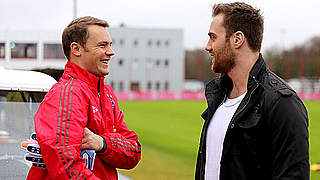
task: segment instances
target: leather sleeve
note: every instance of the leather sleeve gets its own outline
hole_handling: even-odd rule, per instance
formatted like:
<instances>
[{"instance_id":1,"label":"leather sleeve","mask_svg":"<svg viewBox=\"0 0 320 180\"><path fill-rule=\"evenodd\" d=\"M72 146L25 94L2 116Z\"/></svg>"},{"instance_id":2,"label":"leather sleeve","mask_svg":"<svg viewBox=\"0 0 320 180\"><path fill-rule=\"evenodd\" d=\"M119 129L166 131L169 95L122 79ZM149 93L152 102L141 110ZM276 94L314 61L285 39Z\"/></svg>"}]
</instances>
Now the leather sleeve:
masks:
<instances>
[{"instance_id":1,"label":"leather sleeve","mask_svg":"<svg viewBox=\"0 0 320 180\"><path fill-rule=\"evenodd\" d=\"M272 164L271 163L272 171L272 179L277 180L283 179L298 180L305 180L310 179L309 150L309 145L308 118L307 111L301 100L297 96L295 93L284 93L280 92L281 94L271 105L268 111L270 126L270 136Z\"/></svg>"}]
</instances>

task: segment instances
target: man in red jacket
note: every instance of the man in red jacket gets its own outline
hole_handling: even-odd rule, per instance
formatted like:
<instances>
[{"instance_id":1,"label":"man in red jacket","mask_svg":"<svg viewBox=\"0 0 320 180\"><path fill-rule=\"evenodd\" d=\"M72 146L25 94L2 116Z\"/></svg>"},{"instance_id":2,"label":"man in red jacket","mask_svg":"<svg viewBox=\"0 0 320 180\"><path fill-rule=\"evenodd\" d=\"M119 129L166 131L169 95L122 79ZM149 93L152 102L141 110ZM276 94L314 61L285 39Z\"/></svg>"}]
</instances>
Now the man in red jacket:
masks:
<instances>
[{"instance_id":1,"label":"man in red jacket","mask_svg":"<svg viewBox=\"0 0 320 180\"><path fill-rule=\"evenodd\" d=\"M107 22L99 19L87 16L73 20L65 29L62 36L62 40L64 53L68 60L63 75L57 84L55 84L47 94L40 106L34 118L35 128L42 155L46 168L32 166L28 175L28 179L105 179L118 180L116 168L120 168L129 169L135 167L141 158L141 147L135 132L129 130L123 120L123 114L119 109L117 100L110 86L104 84L104 78L109 72L109 62L114 54L114 52L111 48L112 41L109 34L105 28L109 26ZM93 170L89 170L80 155L81 149L93 149L96 153Z\"/></svg>"}]
</instances>

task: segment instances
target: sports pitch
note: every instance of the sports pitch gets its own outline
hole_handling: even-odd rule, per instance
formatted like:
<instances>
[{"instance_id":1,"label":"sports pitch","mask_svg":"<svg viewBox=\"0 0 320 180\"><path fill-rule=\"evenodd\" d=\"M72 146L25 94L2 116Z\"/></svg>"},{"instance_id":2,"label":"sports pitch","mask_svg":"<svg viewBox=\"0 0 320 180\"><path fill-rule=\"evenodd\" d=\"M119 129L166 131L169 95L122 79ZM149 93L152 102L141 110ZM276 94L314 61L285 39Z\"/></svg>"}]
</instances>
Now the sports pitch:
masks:
<instances>
[{"instance_id":1,"label":"sports pitch","mask_svg":"<svg viewBox=\"0 0 320 180\"><path fill-rule=\"evenodd\" d=\"M125 121L129 127L129 129L133 129L138 135L142 145L142 159L137 167L132 170L121 170L121 173L138 180L145 180L149 179L158 180L181 180L194 179L194 173L200 135L203 123L203 119L199 116L206 107L206 101L120 101L120 109L124 111L125 117ZM320 101L306 101L305 104L308 110L309 116L310 144L310 159L311 163L320 162ZM311 172L311 180L320 180L320 172Z\"/></svg>"}]
</instances>

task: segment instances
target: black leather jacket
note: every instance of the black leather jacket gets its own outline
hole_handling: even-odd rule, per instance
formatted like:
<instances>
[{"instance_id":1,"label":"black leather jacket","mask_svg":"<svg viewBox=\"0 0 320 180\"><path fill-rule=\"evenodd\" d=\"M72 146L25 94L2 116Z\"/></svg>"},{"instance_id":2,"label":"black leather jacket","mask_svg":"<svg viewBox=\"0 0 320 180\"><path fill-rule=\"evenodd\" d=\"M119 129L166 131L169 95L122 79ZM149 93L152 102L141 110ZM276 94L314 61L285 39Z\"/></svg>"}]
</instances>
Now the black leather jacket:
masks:
<instances>
[{"instance_id":1,"label":"black leather jacket","mask_svg":"<svg viewBox=\"0 0 320 180\"><path fill-rule=\"evenodd\" d=\"M306 180L310 179L309 150L308 116L305 106L295 92L279 77L269 70L260 53L259 58L251 70L248 82L247 93L235 113L229 125L225 136L221 161L220 176L220 180ZM202 131L195 175L195 180L201 180L205 179L206 150L206 137L208 126L214 113L219 106L224 101L231 90L233 85L231 79L226 75L222 75L221 77L213 80L207 84L205 92L207 100L208 107L201 116L205 121Z\"/></svg>"}]
</instances>

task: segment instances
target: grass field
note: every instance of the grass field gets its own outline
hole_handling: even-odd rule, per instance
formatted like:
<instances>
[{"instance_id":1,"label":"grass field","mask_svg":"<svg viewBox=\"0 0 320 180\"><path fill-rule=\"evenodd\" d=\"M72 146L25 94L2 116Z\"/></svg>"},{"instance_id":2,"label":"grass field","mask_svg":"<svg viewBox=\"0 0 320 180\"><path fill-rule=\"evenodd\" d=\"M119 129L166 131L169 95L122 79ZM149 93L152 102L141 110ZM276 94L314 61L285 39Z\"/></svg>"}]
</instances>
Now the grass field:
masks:
<instances>
[{"instance_id":1,"label":"grass field","mask_svg":"<svg viewBox=\"0 0 320 180\"><path fill-rule=\"evenodd\" d=\"M194 174L200 134L203 123L200 115L206 107L205 101L121 101L120 108L125 112L125 120L129 128L134 130L138 135L142 145L142 159L137 167L131 170L121 170L122 173L136 180L188 180L194 179ZM309 101L305 103L309 112L310 126L310 159L311 163L320 162L320 119L320 101ZM311 173L311 180L320 180L320 172Z\"/></svg>"},{"instance_id":2,"label":"grass field","mask_svg":"<svg viewBox=\"0 0 320 180\"><path fill-rule=\"evenodd\" d=\"M320 101L306 101L305 104L307 108L309 117L309 124L310 142L310 160L311 164L314 163L320 163ZM320 172L312 172L311 175L311 180L320 180Z\"/></svg>"}]
</instances>

